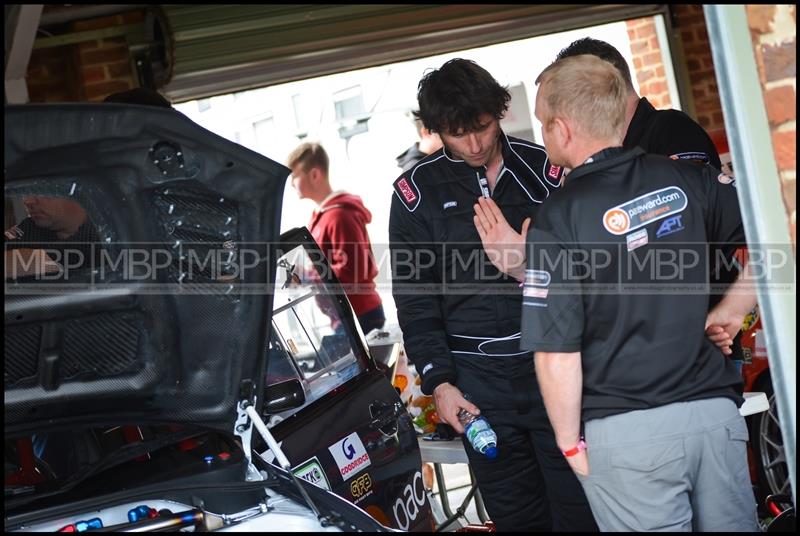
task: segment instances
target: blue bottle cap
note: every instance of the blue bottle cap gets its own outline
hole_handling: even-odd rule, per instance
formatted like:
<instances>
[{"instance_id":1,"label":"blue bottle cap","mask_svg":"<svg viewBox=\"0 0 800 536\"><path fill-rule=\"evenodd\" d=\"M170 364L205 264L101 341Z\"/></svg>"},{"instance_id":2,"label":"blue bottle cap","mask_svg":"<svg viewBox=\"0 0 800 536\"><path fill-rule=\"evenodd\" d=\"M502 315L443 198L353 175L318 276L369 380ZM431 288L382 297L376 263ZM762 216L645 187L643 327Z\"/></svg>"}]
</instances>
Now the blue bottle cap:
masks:
<instances>
[{"instance_id":1,"label":"blue bottle cap","mask_svg":"<svg viewBox=\"0 0 800 536\"><path fill-rule=\"evenodd\" d=\"M484 453L485 456L490 459L495 459L497 456L498 452L496 447L494 446L489 446Z\"/></svg>"}]
</instances>

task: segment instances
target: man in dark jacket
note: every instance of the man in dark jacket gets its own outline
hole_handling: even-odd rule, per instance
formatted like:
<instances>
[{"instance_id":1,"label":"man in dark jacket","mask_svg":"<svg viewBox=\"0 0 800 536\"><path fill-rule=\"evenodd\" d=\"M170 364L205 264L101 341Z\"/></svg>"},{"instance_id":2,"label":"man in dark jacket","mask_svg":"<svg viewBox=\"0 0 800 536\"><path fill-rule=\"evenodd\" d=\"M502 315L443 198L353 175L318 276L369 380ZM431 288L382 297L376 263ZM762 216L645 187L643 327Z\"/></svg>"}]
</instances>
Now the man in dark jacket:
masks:
<instances>
[{"instance_id":1,"label":"man in dark jacket","mask_svg":"<svg viewBox=\"0 0 800 536\"><path fill-rule=\"evenodd\" d=\"M390 217L390 235L394 295L407 354L421 376L423 393L433 395L439 417L460 433L464 432L456 414L462 409L485 416L498 435L498 457L491 460L474 451L465 439L465 447L490 518L501 531L589 531L597 529L581 488L557 448L536 383L531 352L519 350L521 297L517 283L493 268L482 248L473 220L472 207L480 196L495 200L513 227L525 229L541 204L560 186L562 169L549 163L542 146L506 136L498 125L508 106L510 95L487 71L469 60L456 59L425 75L418 86L419 116L427 128L440 134L445 148L420 162L396 181Z\"/></svg>"},{"instance_id":2,"label":"man in dark jacket","mask_svg":"<svg viewBox=\"0 0 800 536\"><path fill-rule=\"evenodd\" d=\"M332 191L328 175L329 163L327 154L322 146L316 143L303 143L288 156L287 165L292 171L292 183L300 198L312 199L317 205L308 225L309 230L329 262L337 278L344 288L364 333L383 327L385 320L381 299L375 289L374 279L378 274L366 226L371 220L372 216L359 197L342 191Z\"/></svg>"},{"instance_id":3,"label":"man in dark jacket","mask_svg":"<svg viewBox=\"0 0 800 536\"><path fill-rule=\"evenodd\" d=\"M414 122L416 128L420 139L405 151L396 157L397 165L404 171L408 171L421 160L442 148L442 143L439 135L431 131L423 125L420 119L415 117Z\"/></svg>"},{"instance_id":4,"label":"man in dark jacket","mask_svg":"<svg viewBox=\"0 0 800 536\"><path fill-rule=\"evenodd\" d=\"M619 51L606 42L590 38L583 38L573 42L559 52L556 60L583 54L594 55L612 64L624 78L626 91L625 134L622 146L626 148L640 147L647 153L661 154L675 159L690 160L711 164L715 169L721 169L720 159L716 148L705 130L685 113L674 109L656 110L646 97L639 97L634 88L628 64Z\"/></svg>"},{"instance_id":5,"label":"man in dark jacket","mask_svg":"<svg viewBox=\"0 0 800 536\"><path fill-rule=\"evenodd\" d=\"M675 160L687 160L710 165L721 171L720 157L717 150L709 136L702 127L684 112L672 109L656 110L646 97L639 97L634 88L628 64L620 52L613 46L603 41L590 38L583 38L575 41L558 53L557 60L583 54L590 54L611 63L623 77L626 89L625 102L625 133L622 146L627 149L641 147L645 152L668 156ZM710 300L710 308L721 300L725 290L736 278L739 272L735 264L721 266L711 274L712 292ZM740 362L744 360L740 334L731 343L726 352L732 360ZM725 255L729 258L737 247L743 247L744 243L728 245Z\"/></svg>"}]
</instances>

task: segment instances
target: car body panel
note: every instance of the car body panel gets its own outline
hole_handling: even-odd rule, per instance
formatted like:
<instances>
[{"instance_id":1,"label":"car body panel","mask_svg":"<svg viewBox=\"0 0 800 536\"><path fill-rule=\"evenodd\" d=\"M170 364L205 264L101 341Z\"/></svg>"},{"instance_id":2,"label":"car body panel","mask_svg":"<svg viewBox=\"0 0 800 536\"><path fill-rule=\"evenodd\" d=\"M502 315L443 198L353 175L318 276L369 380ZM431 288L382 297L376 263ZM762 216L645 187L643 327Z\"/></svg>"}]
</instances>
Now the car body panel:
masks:
<instances>
[{"instance_id":1,"label":"car body panel","mask_svg":"<svg viewBox=\"0 0 800 536\"><path fill-rule=\"evenodd\" d=\"M286 411L270 419L271 429L297 474L357 504L385 525L404 530L431 530L431 513L421 476L421 458L412 422L396 391L370 355L346 297L324 258L315 257L320 252L307 229L297 229L282 235L279 265L293 268L295 274L278 274L272 330L280 335L274 338L267 373L267 384L295 377L305 384L310 397L314 396L314 381L323 381L324 376L340 376L338 381L328 377L324 381L330 382L324 396L303 406L302 412ZM296 366L275 367L280 353L284 353L283 359L292 359ZM282 282L294 281L295 291L281 288ZM309 365L314 360L325 361L324 366L317 364ZM287 316L294 322L282 321Z\"/></svg>"},{"instance_id":2,"label":"car body panel","mask_svg":"<svg viewBox=\"0 0 800 536\"><path fill-rule=\"evenodd\" d=\"M280 207L287 168L209 132L175 111L132 105L78 104L6 106L6 205L33 215L24 198L34 197L73 202L87 215L93 238L78 264L70 265L69 249L38 246L61 268L9 275L9 236L6 243L5 362L6 530L52 529L102 514L104 525L124 523L123 514L142 501L228 516L234 524L207 529L295 530L386 530L383 525L415 530L431 530L430 506L422 486L420 454L410 419L394 389L372 360L348 300L307 230L292 231L279 240ZM310 339L306 346L283 325L281 338L273 312L279 256L299 244L315 258L325 292L279 309L300 319L298 304L328 303L338 320L317 334L310 323L301 330ZM269 424L300 478L290 477L276 466L248 417L242 415L243 404L252 404ZM306 401L277 415L266 415L265 388L294 374L302 381ZM296 354L310 345L315 356L281 370L281 351ZM63 460L39 458L49 452L81 452L83 464L77 470ZM37 245L30 237L13 235L12 248ZM36 459L37 466L22 467L26 456ZM133 252L144 253L145 262L134 263ZM307 483L324 476L325 487ZM306 496L319 508L318 519Z\"/></svg>"},{"instance_id":3,"label":"car body panel","mask_svg":"<svg viewBox=\"0 0 800 536\"><path fill-rule=\"evenodd\" d=\"M203 253L220 248L228 241L269 258L277 241L283 186L289 171L285 167L207 131L177 112L142 106L72 104L11 106L5 109L5 196L46 195L63 196L81 203L115 262L134 245L152 258L171 258L171 264L149 274L113 270L77 275L60 288L37 280L38 302L21 287L6 285L6 327L18 348L40 345L47 352L51 370L39 369L5 387L6 433L39 430L55 420L75 426L113 421L182 422L230 432L243 383L258 384L265 367L267 326L249 319L270 317L272 300L268 292L246 292L247 285L262 285L271 279L271 262L262 262L242 271L232 286L197 271L193 279L177 282L188 270L176 251ZM119 344L122 339L130 346L127 368L103 370L90 346ZM74 353L81 353L72 375L63 364ZM164 161L182 162L166 169ZM217 223L230 217L226 226Z\"/></svg>"}]
</instances>

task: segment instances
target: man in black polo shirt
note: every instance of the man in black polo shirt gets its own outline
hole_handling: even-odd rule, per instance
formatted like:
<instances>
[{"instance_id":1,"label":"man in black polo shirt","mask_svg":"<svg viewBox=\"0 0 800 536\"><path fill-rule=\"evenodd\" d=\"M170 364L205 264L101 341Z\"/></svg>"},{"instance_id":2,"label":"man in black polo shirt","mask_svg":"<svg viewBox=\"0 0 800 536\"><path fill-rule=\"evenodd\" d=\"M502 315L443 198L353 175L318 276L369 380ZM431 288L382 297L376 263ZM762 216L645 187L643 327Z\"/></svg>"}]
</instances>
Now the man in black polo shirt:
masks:
<instances>
[{"instance_id":1,"label":"man in black polo shirt","mask_svg":"<svg viewBox=\"0 0 800 536\"><path fill-rule=\"evenodd\" d=\"M735 189L713 169L621 147L624 124L624 80L608 63L586 54L555 62L539 76L535 113L543 125L544 141L552 161L572 169L564 185L540 210L529 235L523 296L522 348L535 351L537 377L558 444L583 486L602 531L698 530L703 531L757 531L755 502L750 484L745 447L748 436L746 425L738 410L742 380L735 367L705 336L708 306L707 243L744 241ZM708 318L709 322L738 326L755 300L751 292L729 294ZM498 219L480 207L479 232L486 237ZM583 419L586 441L580 434Z\"/></svg>"},{"instance_id":2,"label":"man in black polo shirt","mask_svg":"<svg viewBox=\"0 0 800 536\"><path fill-rule=\"evenodd\" d=\"M583 54L591 54L611 63L623 77L626 87L625 134L622 146L627 149L639 146L647 153L661 154L674 159L689 160L704 164L710 164L716 169L721 170L721 163L717 150L709 136L702 127L684 112L672 109L656 110L646 97L639 97L634 88L629 67L621 53L613 46L603 41L587 37L575 41L559 52L556 60ZM735 263L728 265L720 265L711 275L712 290L710 302L711 308L720 301L725 290L736 278L739 273ZM726 352L730 358L739 362L745 360L741 344L741 333L730 342ZM729 244L724 252L728 258L734 250L746 244Z\"/></svg>"},{"instance_id":3,"label":"man in black polo shirt","mask_svg":"<svg viewBox=\"0 0 800 536\"><path fill-rule=\"evenodd\" d=\"M419 115L425 127L439 134L445 147L427 157L396 179L390 218L393 291L407 354L421 376L423 393L433 395L439 417L460 433L464 431L456 416L460 408L486 417L498 436L498 456L493 460L475 452L465 440L465 448L490 517L500 531L592 531L597 529L579 482L559 453L535 379L531 353L519 349L521 297L518 283L498 272L487 259L474 226L472 206L479 197L494 199L504 215L515 227L526 229L528 221L560 185L561 169L550 165L543 147L504 135L499 123L508 106L510 95L487 71L469 60L455 59L426 74L418 86Z\"/></svg>"}]
</instances>

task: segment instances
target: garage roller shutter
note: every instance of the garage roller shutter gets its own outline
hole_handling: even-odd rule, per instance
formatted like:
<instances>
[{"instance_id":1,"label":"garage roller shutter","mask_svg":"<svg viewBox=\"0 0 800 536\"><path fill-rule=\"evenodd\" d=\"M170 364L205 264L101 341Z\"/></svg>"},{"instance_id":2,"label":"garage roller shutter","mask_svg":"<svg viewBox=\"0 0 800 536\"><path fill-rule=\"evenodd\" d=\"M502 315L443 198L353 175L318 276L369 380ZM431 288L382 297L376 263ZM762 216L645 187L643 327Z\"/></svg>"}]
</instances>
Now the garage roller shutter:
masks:
<instances>
[{"instance_id":1,"label":"garage roller shutter","mask_svg":"<svg viewBox=\"0 0 800 536\"><path fill-rule=\"evenodd\" d=\"M162 5L172 52L173 78L163 90L174 102L231 92L437 54L663 12L665 5L480 5Z\"/></svg>"}]
</instances>

